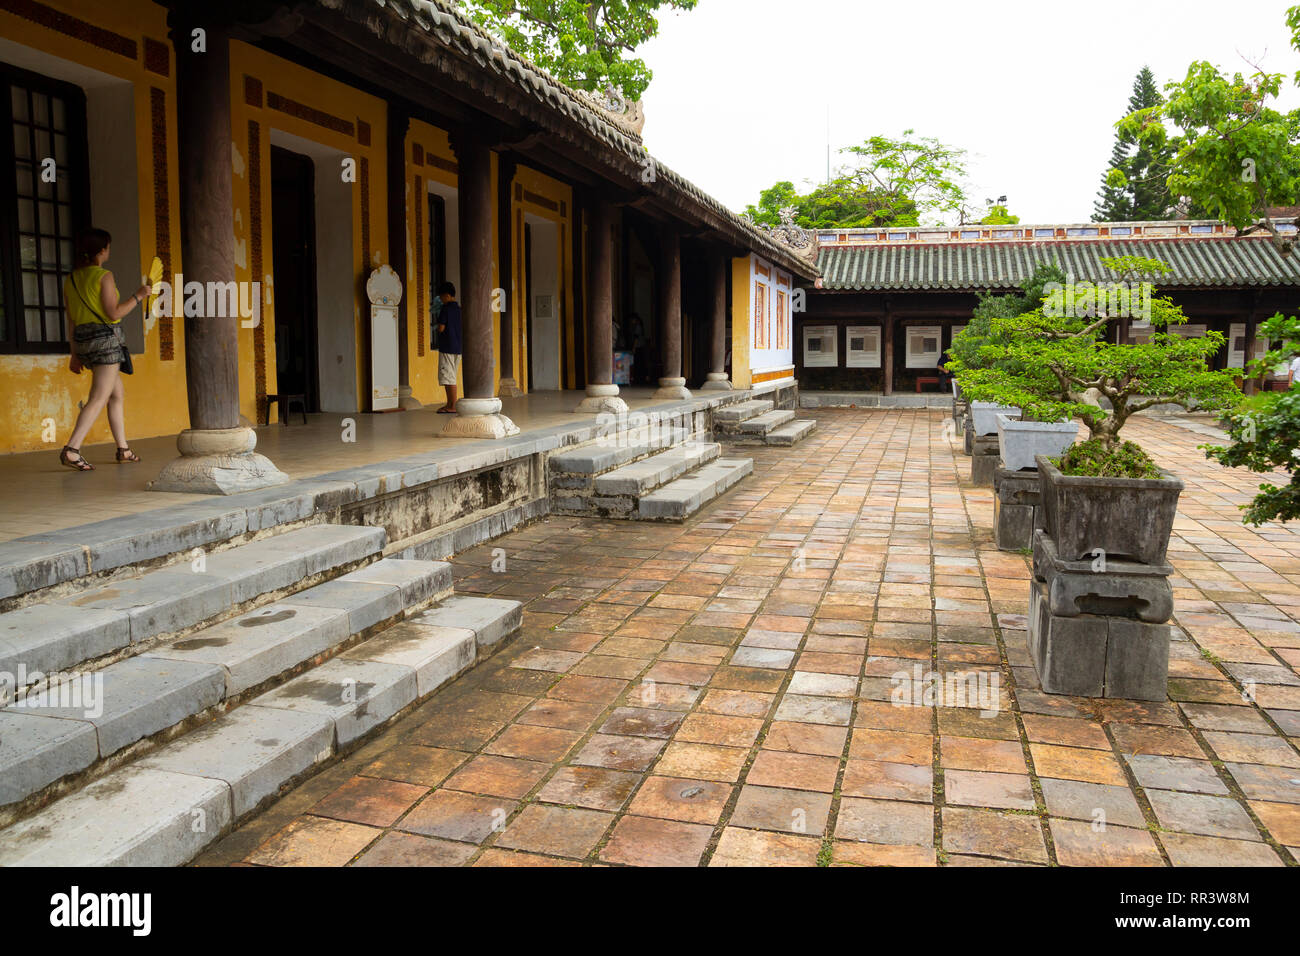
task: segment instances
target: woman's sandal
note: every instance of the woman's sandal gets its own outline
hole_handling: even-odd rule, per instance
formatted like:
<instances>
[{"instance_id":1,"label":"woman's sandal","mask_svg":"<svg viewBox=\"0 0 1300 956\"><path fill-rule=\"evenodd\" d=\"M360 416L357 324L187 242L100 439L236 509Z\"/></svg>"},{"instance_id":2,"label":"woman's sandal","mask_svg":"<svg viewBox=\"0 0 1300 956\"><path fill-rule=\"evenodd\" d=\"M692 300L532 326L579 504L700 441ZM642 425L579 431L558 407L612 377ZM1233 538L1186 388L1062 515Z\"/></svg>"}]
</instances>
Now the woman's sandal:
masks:
<instances>
[{"instance_id":1,"label":"woman's sandal","mask_svg":"<svg viewBox=\"0 0 1300 956\"><path fill-rule=\"evenodd\" d=\"M73 468L80 471L87 471L94 470L94 466L84 459L79 450L68 446L64 446L60 455L60 463L65 466ZM71 457L75 454L75 458Z\"/></svg>"},{"instance_id":2,"label":"woman's sandal","mask_svg":"<svg viewBox=\"0 0 1300 956\"><path fill-rule=\"evenodd\" d=\"M116 454L116 459L118 463L138 462L142 460L129 448L118 448Z\"/></svg>"}]
</instances>

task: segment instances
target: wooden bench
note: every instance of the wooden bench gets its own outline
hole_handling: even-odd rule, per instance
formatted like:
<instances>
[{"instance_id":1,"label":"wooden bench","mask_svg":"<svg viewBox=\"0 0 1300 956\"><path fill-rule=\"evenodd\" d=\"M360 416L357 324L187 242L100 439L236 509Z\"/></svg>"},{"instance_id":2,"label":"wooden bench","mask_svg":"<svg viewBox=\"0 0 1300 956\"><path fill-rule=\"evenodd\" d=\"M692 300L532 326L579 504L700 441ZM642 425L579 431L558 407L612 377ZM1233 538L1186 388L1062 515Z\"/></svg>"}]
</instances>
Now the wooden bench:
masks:
<instances>
[{"instance_id":1,"label":"wooden bench","mask_svg":"<svg viewBox=\"0 0 1300 956\"><path fill-rule=\"evenodd\" d=\"M941 382L939 376L918 376L916 380L916 392L920 394L923 390L923 385L934 385L937 391Z\"/></svg>"}]
</instances>

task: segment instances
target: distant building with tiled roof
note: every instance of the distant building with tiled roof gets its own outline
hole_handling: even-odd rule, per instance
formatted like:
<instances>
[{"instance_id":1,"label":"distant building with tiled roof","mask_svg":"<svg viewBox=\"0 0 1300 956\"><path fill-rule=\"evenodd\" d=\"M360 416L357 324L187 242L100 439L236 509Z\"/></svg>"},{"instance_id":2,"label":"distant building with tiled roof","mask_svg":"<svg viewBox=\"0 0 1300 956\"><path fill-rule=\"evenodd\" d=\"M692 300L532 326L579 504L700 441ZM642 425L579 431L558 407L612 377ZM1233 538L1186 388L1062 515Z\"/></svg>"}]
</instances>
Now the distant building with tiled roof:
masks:
<instances>
[{"instance_id":1,"label":"distant building with tiled roof","mask_svg":"<svg viewBox=\"0 0 1300 956\"><path fill-rule=\"evenodd\" d=\"M1255 341L1256 323L1280 310L1294 310L1300 303L1300 257L1283 255L1265 233L1240 236L1233 227L1211 220L1154 222L1026 224L987 226L826 229L817 232L819 278L808 292L808 308L800 317L795 356L800 386L806 389L909 391L937 386L937 367L955 332L965 325L982 291L1003 292L1018 289L1041 263L1055 263L1074 281L1100 281L1115 277L1101 262L1106 257L1133 255L1163 260L1172 270L1155 284L1183 307L1190 320L1184 331L1195 335L1212 328L1227 334L1229 346L1215 359L1218 367L1243 367L1247 357L1263 353L1265 343ZM1113 335L1140 338L1144 328L1117 321ZM1280 232L1296 232L1294 224L1283 224Z\"/></svg>"}]
</instances>

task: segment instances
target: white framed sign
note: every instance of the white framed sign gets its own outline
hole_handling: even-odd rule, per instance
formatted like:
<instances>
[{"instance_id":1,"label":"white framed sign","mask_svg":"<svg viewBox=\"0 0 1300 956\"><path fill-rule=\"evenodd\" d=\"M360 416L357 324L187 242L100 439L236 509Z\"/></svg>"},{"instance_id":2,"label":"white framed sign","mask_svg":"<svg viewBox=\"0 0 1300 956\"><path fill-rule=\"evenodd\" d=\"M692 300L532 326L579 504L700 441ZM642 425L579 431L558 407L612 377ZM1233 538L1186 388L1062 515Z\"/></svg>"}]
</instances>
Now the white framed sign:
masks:
<instances>
[{"instance_id":1,"label":"white framed sign","mask_svg":"<svg viewBox=\"0 0 1300 956\"><path fill-rule=\"evenodd\" d=\"M915 326L906 328L906 367L910 369L929 369L937 367L940 357L941 328L936 326Z\"/></svg>"},{"instance_id":2,"label":"white framed sign","mask_svg":"<svg viewBox=\"0 0 1300 956\"><path fill-rule=\"evenodd\" d=\"M1233 323L1229 325L1228 340L1228 356L1227 367L1239 369L1244 368L1245 362L1246 340L1246 324L1242 323Z\"/></svg>"},{"instance_id":3,"label":"white framed sign","mask_svg":"<svg viewBox=\"0 0 1300 956\"><path fill-rule=\"evenodd\" d=\"M804 367L838 367L837 342L837 326L804 326Z\"/></svg>"},{"instance_id":4,"label":"white framed sign","mask_svg":"<svg viewBox=\"0 0 1300 956\"><path fill-rule=\"evenodd\" d=\"M881 367L881 357L880 348L881 330L879 326L851 326L846 328L846 367L877 368Z\"/></svg>"}]
</instances>

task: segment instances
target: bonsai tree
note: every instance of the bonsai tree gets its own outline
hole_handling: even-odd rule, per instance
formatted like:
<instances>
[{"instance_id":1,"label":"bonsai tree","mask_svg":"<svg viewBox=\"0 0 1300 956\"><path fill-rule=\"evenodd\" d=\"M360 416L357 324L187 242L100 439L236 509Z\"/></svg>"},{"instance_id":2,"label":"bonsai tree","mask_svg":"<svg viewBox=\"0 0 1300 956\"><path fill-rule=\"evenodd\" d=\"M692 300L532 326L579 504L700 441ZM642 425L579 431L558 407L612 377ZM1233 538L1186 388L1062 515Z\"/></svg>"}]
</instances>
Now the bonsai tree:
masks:
<instances>
[{"instance_id":1,"label":"bonsai tree","mask_svg":"<svg viewBox=\"0 0 1300 956\"><path fill-rule=\"evenodd\" d=\"M976 368L999 361L999 351L991 349L987 354L980 351L989 341L993 319L997 317L1005 319L1013 318L1033 309L1042 303L1046 288L1051 284L1063 285L1067 279L1064 273L1055 263L1040 263L1020 291L1005 294L979 293L977 305L968 324L953 338L949 351L950 360L945 367L954 374L957 368ZM959 376L958 383L965 391L965 382Z\"/></svg>"},{"instance_id":2,"label":"bonsai tree","mask_svg":"<svg viewBox=\"0 0 1300 956\"><path fill-rule=\"evenodd\" d=\"M1287 521L1300 515L1300 380L1283 392L1264 392L1245 399L1228 415L1227 429L1232 446L1206 446L1206 456L1228 467L1245 467L1257 473L1267 473L1279 469L1291 475L1285 487L1266 482L1261 484L1259 493L1244 509L1243 521L1254 526L1273 520ZM1280 345L1250 365L1251 374L1260 376L1300 355L1300 318L1279 313L1259 325L1259 334Z\"/></svg>"},{"instance_id":3,"label":"bonsai tree","mask_svg":"<svg viewBox=\"0 0 1300 956\"><path fill-rule=\"evenodd\" d=\"M1049 422L1077 418L1090 430L1090 440L1073 446L1062 461L1062 472L1113 477L1153 477L1159 474L1154 462L1136 445L1120 440L1121 431L1133 414L1161 403L1212 410L1234 407L1241 398L1231 370L1211 371L1206 363L1224 344L1224 335L1213 330L1202 337L1186 338L1169 329L1187 321L1180 308L1167 298L1151 295L1151 283L1134 281L1138 276L1167 273L1169 267L1157 260L1126 256L1101 260L1117 277L1105 283L1060 287L1050 285L1042 305L1013 317L994 315L989 319L989 331L972 364L955 356L951 364L968 398L1021 407L1025 417ZM1149 343L1116 344L1106 339L1109 320L1138 311L1138 318L1149 318L1152 330Z\"/></svg>"}]
</instances>

